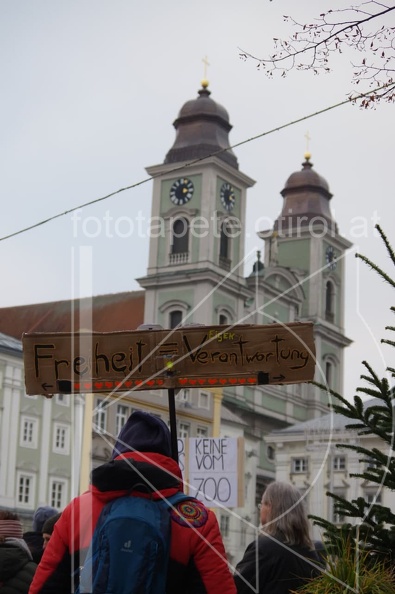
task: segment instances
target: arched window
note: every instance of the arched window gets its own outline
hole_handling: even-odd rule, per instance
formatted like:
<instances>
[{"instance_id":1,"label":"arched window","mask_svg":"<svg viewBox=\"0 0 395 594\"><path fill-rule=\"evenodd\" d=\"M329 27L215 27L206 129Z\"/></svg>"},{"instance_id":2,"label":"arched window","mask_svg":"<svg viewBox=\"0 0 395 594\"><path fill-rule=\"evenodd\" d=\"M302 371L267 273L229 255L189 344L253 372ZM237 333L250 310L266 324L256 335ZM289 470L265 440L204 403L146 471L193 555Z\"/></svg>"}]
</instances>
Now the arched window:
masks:
<instances>
[{"instance_id":1,"label":"arched window","mask_svg":"<svg viewBox=\"0 0 395 594\"><path fill-rule=\"evenodd\" d=\"M333 366L332 362L326 360L325 365L325 379L327 384L329 388L333 388Z\"/></svg>"},{"instance_id":2,"label":"arched window","mask_svg":"<svg viewBox=\"0 0 395 594\"><path fill-rule=\"evenodd\" d=\"M222 304L215 308L215 316L218 321L217 323L220 325L224 325L229 326L233 323L236 318L236 312L230 307Z\"/></svg>"},{"instance_id":3,"label":"arched window","mask_svg":"<svg viewBox=\"0 0 395 594\"><path fill-rule=\"evenodd\" d=\"M324 355L322 361L320 371L323 382L327 384L328 388L335 390L339 390L339 380L341 372L341 363L339 359L334 352Z\"/></svg>"},{"instance_id":4,"label":"arched window","mask_svg":"<svg viewBox=\"0 0 395 594\"><path fill-rule=\"evenodd\" d=\"M227 325L229 324L227 315L223 314L219 314L219 324L222 325Z\"/></svg>"},{"instance_id":5,"label":"arched window","mask_svg":"<svg viewBox=\"0 0 395 594\"><path fill-rule=\"evenodd\" d=\"M231 245L232 229L227 221L221 223L220 231L219 256L219 263L220 267L228 271L230 270L231 266Z\"/></svg>"},{"instance_id":6,"label":"arched window","mask_svg":"<svg viewBox=\"0 0 395 594\"><path fill-rule=\"evenodd\" d=\"M171 254L183 254L188 253L189 249L189 224L187 219L183 217L175 220L173 224L172 235L172 241Z\"/></svg>"},{"instance_id":7,"label":"arched window","mask_svg":"<svg viewBox=\"0 0 395 594\"><path fill-rule=\"evenodd\" d=\"M229 259L230 237L230 235L226 221L221 224L220 239L220 257L225 259Z\"/></svg>"},{"instance_id":8,"label":"arched window","mask_svg":"<svg viewBox=\"0 0 395 594\"><path fill-rule=\"evenodd\" d=\"M325 296L325 319L331 322L335 321L334 320L334 286L331 281L327 281L326 285Z\"/></svg>"},{"instance_id":9,"label":"arched window","mask_svg":"<svg viewBox=\"0 0 395 594\"><path fill-rule=\"evenodd\" d=\"M182 321L182 317L183 317L182 311L178 310L175 310L169 313L169 325L170 329L173 329L180 325Z\"/></svg>"}]
</instances>

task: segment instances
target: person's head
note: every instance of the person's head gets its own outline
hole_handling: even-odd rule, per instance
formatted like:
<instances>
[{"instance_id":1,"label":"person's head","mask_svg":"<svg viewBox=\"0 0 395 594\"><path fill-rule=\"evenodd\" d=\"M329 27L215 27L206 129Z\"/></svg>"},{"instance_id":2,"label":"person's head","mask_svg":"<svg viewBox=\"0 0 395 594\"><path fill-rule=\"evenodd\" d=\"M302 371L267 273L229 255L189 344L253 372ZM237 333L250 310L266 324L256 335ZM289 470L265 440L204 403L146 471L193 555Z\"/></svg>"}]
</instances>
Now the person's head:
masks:
<instances>
[{"instance_id":1,"label":"person's head","mask_svg":"<svg viewBox=\"0 0 395 594\"><path fill-rule=\"evenodd\" d=\"M52 516L57 514L58 510L52 507L48 506L42 506L37 508L33 516L33 531L42 532L42 527L46 520Z\"/></svg>"},{"instance_id":2,"label":"person's head","mask_svg":"<svg viewBox=\"0 0 395 594\"><path fill-rule=\"evenodd\" d=\"M113 459L122 454L129 452L145 452L158 453L166 456L171 457L171 441L170 432L166 424L159 417L143 411L135 411L130 416L121 430L115 443L111 458Z\"/></svg>"},{"instance_id":3,"label":"person's head","mask_svg":"<svg viewBox=\"0 0 395 594\"><path fill-rule=\"evenodd\" d=\"M313 547L310 535L310 526L304 501L299 490L290 484L281 482L272 482L267 487L263 494L261 502L260 517L261 522L264 532L279 539L283 542L290 545L302 545L311 548Z\"/></svg>"},{"instance_id":4,"label":"person's head","mask_svg":"<svg viewBox=\"0 0 395 594\"><path fill-rule=\"evenodd\" d=\"M19 519L18 515L14 513L7 510L0 510L0 540L4 540L6 538L12 538L23 539L23 529L21 521Z\"/></svg>"},{"instance_id":5,"label":"person's head","mask_svg":"<svg viewBox=\"0 0 395 594\"><path fill-rule=\"evenodd\" d=\"M58 514L52 516L45 521L43 525L42 531L43 541L43 549L45 549L50 539L54 529L54 527L56 523L59 519L61 515L61 513L56 513Z\"/></svg>"}]
</instances>

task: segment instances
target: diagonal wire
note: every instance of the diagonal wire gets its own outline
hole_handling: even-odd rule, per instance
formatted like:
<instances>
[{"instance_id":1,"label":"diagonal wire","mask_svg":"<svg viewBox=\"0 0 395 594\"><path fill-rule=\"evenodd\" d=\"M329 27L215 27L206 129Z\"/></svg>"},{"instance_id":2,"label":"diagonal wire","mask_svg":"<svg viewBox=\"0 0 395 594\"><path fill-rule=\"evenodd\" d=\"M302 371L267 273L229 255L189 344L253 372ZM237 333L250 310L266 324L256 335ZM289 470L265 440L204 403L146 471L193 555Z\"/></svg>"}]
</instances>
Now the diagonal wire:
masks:
<instances>
[{"instance_id":1,"label":"diagonal wire","mask_svg":"<svg viewBox=\"0 0 395 594\"><path fill-rule=\"evenodd\" d=\"M246 139L227 148L213 152L203 157L198 158L188 162L184 162L180 165L166 172L166 175L180 170L184 170L185 168L228 151L269 135L301 122L317 116L346 104L350 104L363 97L369 96L389 85L384 85L367 93L363 93L352 97L297 119ZM22 229L11 233L0 238L0 242L22 234L71 213L89 206L106 200L118 194L128 190L133 189L165 174L161 172L159 173L117 190L106 195L87 202L47 218Z\"/></svg>"}]
</instances>

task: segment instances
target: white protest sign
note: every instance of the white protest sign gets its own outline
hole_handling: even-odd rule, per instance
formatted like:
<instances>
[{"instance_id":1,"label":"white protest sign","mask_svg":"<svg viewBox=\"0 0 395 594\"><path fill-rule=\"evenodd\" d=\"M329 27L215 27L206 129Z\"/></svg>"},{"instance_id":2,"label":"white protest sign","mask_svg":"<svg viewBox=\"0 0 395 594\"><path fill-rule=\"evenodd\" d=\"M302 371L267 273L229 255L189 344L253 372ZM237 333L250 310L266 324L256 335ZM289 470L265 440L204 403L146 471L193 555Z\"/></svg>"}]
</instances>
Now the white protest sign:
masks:
<instances>
[{"instance_id":1,"label":"white protest sign","mask_svg":"<svg viewBox=\"0 0 395 594\"><path fill-rule=\"evenodd\" d=\"M209 507L237 507L243 505L243 479L242 462L243 458L239 453L242 442L236 438L189 438L187 459L188 493L200 500Z\"/></svg>"}]
</instances>

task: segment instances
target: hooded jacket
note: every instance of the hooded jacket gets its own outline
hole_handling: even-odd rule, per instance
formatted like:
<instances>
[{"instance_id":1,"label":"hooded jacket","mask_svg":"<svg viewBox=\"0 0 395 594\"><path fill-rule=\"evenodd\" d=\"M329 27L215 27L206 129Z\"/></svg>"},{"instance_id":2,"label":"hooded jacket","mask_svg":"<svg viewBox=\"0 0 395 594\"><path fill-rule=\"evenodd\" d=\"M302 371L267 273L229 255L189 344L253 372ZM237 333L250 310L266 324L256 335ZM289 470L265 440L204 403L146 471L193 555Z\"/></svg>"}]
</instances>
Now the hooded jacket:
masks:
<instances>
[{"instance_id":1,"label":"hooded jacket","mask_svg":"<svg viewBox=\"0 0 395 594\"><path fill-rule=\"evenodd\" d=\"M24 543L18 543L19 539L13 538L8 538L0 544L0 588L1 594L27 594L37 566L33 561Z\"/></svg>"},{"instance_id":2,"label":"hooded jacket","mask_svg":"<svg viewBox=\"0 0 395 594\"><path fill-rule=\"evenodd\" d=\"M56 524L51 538L45 550L28 594L67 594L74 592L79 580L79 568L89 546L96 523L105 504L113 499L125 495L158 498L168 497L182 490L182 480L179 465L171 458L155 452L126 452L93 471L90 489L67 506ZM237 594L233 579L228 567L224 548L215 514L197 500L192 500L193 514L185 515L182 503L175 505L176 510L171 510L171 532L170 555L166 591L170 594Z\"/></svg>"}]
</instances>

